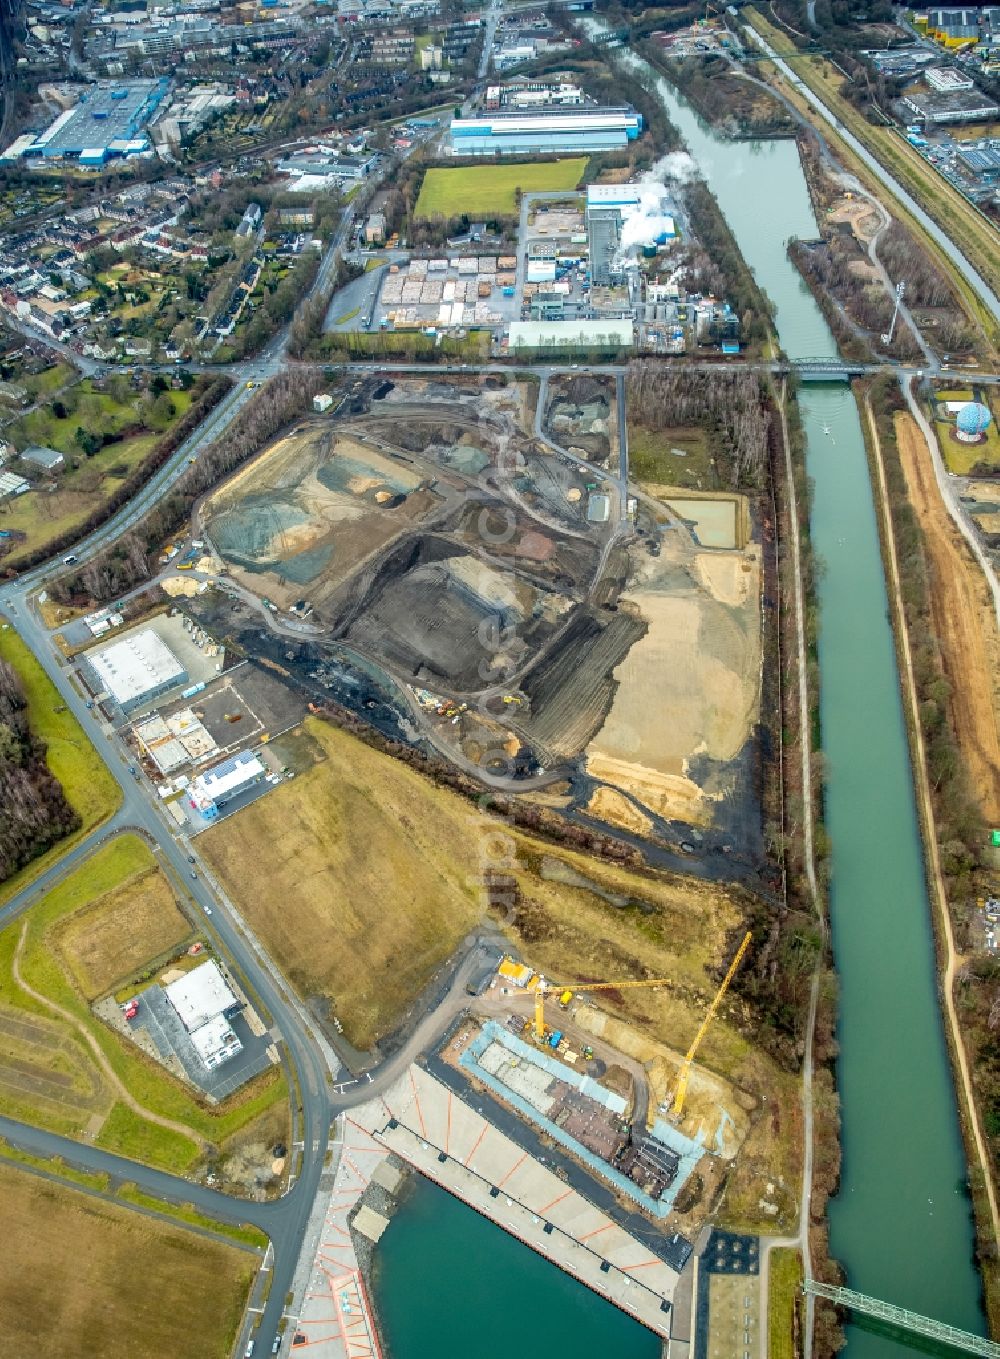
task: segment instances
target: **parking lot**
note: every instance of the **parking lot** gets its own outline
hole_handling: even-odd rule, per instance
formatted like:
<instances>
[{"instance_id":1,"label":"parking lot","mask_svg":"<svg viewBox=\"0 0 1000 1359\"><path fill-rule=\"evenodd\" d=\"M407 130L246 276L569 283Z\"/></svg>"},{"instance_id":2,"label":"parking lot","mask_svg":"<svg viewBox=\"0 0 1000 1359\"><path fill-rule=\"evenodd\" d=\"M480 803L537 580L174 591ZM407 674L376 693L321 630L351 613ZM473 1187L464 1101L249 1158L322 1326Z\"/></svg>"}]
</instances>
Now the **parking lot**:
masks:
<instances>
[{"instance_id":1,"label":"parking lot","mask_svg":"<svg viewBox=\"0 0 1000 1359\"><path fill-rule=\"evenodd\" d=\"M205 1067L193 1045L190 1037L160 985L154 984L141 993L140 1017L136 1026L145 1028L165 1065L178 1064L190 1081L212 1099L220 1102L271 1065L267 1050L272 1041L268 1032L255 1036L244 1012L234 1016L229 1023L243 1045L241 1051L220 1065L210 1070Z\"/></svg>"}]
</instances>

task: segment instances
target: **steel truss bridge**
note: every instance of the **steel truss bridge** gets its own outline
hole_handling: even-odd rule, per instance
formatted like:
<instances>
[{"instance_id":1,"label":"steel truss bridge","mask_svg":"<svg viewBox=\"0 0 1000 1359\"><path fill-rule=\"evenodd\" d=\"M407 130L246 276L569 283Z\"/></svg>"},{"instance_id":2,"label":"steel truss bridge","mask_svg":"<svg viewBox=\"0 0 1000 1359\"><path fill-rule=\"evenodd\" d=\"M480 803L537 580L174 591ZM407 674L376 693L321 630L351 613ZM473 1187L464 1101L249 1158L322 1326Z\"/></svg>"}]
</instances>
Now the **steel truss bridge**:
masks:
<instances>
[{"instance_id":1,"label":"steel truss bridge","mask_svg":"<svg viewBox=\"0 0 1000 1359\"><path fill-rule=\"evenodd\" d=\"M985 1356L989 1359L1000 1359L1000 1345L993 1341L844 1287L833 1286L806 1278L803 1284L803 1292L827 1299L856 1313L876 1319L909 1332L943 1342L970 1354Z\"/></svg>"}]
</instances>

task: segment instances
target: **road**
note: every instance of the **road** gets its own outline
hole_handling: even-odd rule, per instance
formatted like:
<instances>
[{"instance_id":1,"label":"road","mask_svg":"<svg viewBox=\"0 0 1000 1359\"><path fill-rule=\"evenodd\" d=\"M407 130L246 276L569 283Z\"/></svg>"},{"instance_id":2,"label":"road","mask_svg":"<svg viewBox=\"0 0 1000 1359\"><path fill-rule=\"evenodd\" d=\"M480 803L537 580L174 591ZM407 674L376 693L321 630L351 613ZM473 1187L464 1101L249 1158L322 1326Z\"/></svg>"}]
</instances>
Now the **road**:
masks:
<instances>
[{"instance_id":1,"label":"road","mask_svg":"<svg viewBox=\"0 0 1000 1359\"><path fill-rule=\"evenodd\" d=\"M155 792L129 774L123 752L111 733L94 732L95 718L72 683L62 661L51 653L45 628L25 602L23 582L18 582L21 604L16 619L19 634L32 649L71 712L94 739L96 748L120 786L123 804L111 823L96 830L0 911L0 928L37 901L52 884L84 860L105 837L128 824L147 834L155 844L162 861L189 890L194 901L205 915L202 927L230 956L281 1036L299 1078L302 1105L299 1137L303 1144L301 1171L282 1213L273 1218L274 1264L272 1286L258 1332L268 1345L276 1332L293 1277L299 1246L319 1184L331 1121L330 1083L335 1076L286 991L263 966L240 921L212 893L201 874L192 880L187 846L154 805ZM175 1198L182 1191L188 1198L194 1185L164 1177ZM0 591L0 607L9 606L11 589Z\"/></svg>"},{"instance_id":2,"label":"road","mask_svg":"<svg viewBox=\"0 0 1000 1359\"><path fill-rule=\"evenodd\" d=\"M1000 320L1000 300L974 267L957 249L949 237L911 195L885 168L881 163L836 117L806 83L802 81L762 36L751 28L746 28L749 38L766 54L783 76L850 148L886 188L944 251L995 319Z\"/></svg>"}]
</instances>

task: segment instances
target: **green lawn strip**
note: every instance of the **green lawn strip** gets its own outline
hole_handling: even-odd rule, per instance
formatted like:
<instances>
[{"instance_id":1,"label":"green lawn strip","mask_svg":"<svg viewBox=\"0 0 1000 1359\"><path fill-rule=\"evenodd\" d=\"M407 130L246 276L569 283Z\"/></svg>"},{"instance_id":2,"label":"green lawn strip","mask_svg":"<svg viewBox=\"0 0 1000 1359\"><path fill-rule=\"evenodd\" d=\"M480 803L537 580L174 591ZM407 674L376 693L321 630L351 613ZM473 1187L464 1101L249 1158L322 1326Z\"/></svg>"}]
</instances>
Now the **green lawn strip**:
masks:
<instances>
[{"instance_id":1,"label":"green lawn strip","mask_svg":"<svg viewBox=\"0 0 1000 1359\"><path fill-rule=\"evenodd\" d=\"M115 1102L95 1141L95 1145L113 1153L181 1176L199 1160L200 1149L195 1141L143 1118L122 1102Z\"/></svg>"},{"instance_id":2,"label":"green lawn strip","mask_svg":"<svg viewBox=\"0 0 1000 1359\"><path fill-rule=\"evenodd\" d=\"M334 324L339 325L343 325L357 317L362 309L358 307L337 318Z\"/></svg>"},{"instance_id":3,"label":"green lawn strip","mask_svg":"<svg viewBox=\"0 0 1000 1359\"><path fill-rule=\"evenodd\" d=\"M516 210L516 192L573 190L581 181L588 163L587 157L546 162L463 167L433 167L426 172L416 207L416 218L451 217L467 214L513 214Z\"/></svg>"},{"instance_id":4,"label":"green lawn strip","mask_svg":"<svg viewBox=\"0 0 1000 1359\"><path fill-rule=\"evenodd\" d=\"M802 1276L801 1258L798 1251L790 1248L774 1248L769 1255L768 1346L769 1359L795 1359L794 1330L794 1308Z\"/></svg>"},{"instance_id":5,"label":"green lawn strip","mask_svg":"<svg viewBox=\"0 0 1000 1359\"><path fill-rule=\"evenodd\" d=\"M258 1078L249 1094L224 1112L213 1113L159 1066L97 1019L66 976L47 936L56 922L155 864L151 851L134 835L122 835L103 848L43 898L31 913L21 961L21 974L29 985L74 1016L95 1038L116 1075L135 1100L152 1113L191 1128L191 1140L149 1122L123 1105L115 1105L98 1139L99 1145L173 1171L187 1169L199 1156L198 1140L219 1144L276 1103L287 1099L287 1086L283 1073L275 1066L273 1076ZM9 936L16 936L21 927L17 922L0 935L0 1001L36 1013L39 1007L14 981L9 969L13 953ZM84 1053L93 1060L81 1037L76 1037ZM44 1127L46 1115L40 1114L33 1121Z\"/></svg>"},{"instance_id":6,"label":"green lawn strip","mask_svg":"<svg viewBox=\"0 0 1000 1359\"><path fill-rule=\"evenodd\" d=\"M29 394L37 399L48 393L56 390L65 385L72 378L73 368L68 363L58 363L54 367L47 369L40 373L16 381L16 385L23 387Z\"/></svg>"},{"instance_id":7,"label":"green lawn strip","mask_svg":"<svg viewBox=\"0 0 1000 1359\"><path fill-rule=\"evenodd\" d=\"M198 1212L190 1205L181 1205L161 1200L142 1191L129 1182L117 1189L117 1197L135 1205L167 1215L189 1225L201 1228L251 1246L266 1250L269 1240L266 1233L251 1225L241 1226L212 1218Z\"/></svg>"},{"instance_id":8,"label":"green lawn strip","mask_svg":"<svg viewBox=\"0 0 1000 1359\"><path fill-rule=\"evenodd\" d=\"M105 1173L86 1172L68 1164L60 1157L45 1157L37 1156L15 1147L0 1138L0 1157L26 1167L33 1168L83 1187L100 1192L107 1192L109 1185L109 1176Z\"/></svg>"},{"instance_id":9,"label":"green lawn strip","mask_svg":"<svg viewBox=\"0 0 1000 1359\"><path fill-rule=\"evenodd\" d=\"M65 854L76 842L114 813L121 804L120 788L73 714L65 708L56 689L31 651L12 628L0 626L0 657L13 667L19 676L28 704L28 719L32 732L46 744L46 758L49 769L62 786L67 799L81 817L81 828L28 865L0 886L0 906L7 901Z\"/></svg>"}]
</instances>

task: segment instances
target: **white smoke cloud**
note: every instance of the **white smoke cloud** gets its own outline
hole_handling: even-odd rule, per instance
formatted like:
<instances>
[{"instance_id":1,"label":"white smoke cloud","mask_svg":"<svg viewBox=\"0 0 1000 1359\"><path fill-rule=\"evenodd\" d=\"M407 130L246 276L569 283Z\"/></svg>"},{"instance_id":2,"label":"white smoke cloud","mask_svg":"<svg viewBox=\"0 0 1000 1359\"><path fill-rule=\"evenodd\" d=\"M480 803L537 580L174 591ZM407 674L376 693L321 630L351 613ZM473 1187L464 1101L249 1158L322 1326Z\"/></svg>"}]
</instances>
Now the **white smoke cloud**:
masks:
<instances>
[{"instance_id":1,"label":"white smoke cloud","mask_svg":"<svg viewBox=\"0 0 1000 1359\"><path fill-rule=\"evenodd\" d=\"M674 235L674 223L668 187L687 183L697 175L697 164L687 152L677 151L663 155L635 184L639 197L637 204L624 210L619 251L619 264L623 265L634 259L640 248L657 242L662 235Z\"/></svg>"}]
</instances>

